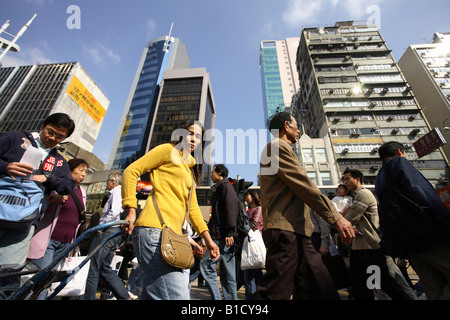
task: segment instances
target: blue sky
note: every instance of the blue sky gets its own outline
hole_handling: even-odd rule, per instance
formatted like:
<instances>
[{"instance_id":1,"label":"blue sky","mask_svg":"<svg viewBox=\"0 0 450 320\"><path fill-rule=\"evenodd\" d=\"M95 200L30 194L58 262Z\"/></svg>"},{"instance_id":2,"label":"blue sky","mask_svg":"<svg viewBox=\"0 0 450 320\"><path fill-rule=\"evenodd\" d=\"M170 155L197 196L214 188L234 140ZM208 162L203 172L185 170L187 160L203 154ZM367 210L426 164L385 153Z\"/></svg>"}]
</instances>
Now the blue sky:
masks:
<instances>
[{"instance_id":1,"label":"blue sky","mask_svg":"<svg viewBox=\"0 0 450 320\"><path fill-rule=\"evenodd\" d=\"M148 41L167 34L173 22L172 36L180 38L186 45L192 68L203 67L210 73L217 114L216 128L225 134L225 129L263 129L262 96L259 63L259 45L261 40L281 40L287 37L298 37L304 26L333 25L337 21L370 19L378 25L395 58L399 60L409 45L431 42L434 32L450 32L450 2L446 0L314 0L229 0L225 1L203 0L131 0L127 1L107 0L84 1L46 0L0 0L0 25L10 19L10 33L16 34L34 13L38 14L28 31L19 39L20 53L9 52L2 61L4 66L79 61L111 101L93 152L106 163L142 52ZM238 164L237 153L233 160L226 163L232 177L239 175L247 180L255 181L260 166L246 157L247 164ZM65 12L70 5L77 5L80 9L80 29L69 29L66 24L72 13Z\"/></svg>"}]
</instances>

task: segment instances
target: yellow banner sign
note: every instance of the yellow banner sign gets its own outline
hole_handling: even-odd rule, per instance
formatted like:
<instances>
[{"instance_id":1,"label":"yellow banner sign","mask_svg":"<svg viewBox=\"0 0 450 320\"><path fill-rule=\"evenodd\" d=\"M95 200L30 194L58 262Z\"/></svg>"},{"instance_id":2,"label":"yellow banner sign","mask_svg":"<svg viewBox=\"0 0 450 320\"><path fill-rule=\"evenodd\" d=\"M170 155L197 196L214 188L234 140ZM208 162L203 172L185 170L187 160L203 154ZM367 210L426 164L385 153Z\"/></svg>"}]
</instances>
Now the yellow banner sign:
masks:
<instances>
[{"instance_id":1,"label":"yellow banner sign","mask_svg":"<svg viewBox=\"0 0 450 320\"><path fill-rule=\"evenodd\" d=\"M98 123L105 117L106 111L103 107L95 98L92 94L75 75L69 85L66 92L86 113Z\"/></svg>"}]
</instances>

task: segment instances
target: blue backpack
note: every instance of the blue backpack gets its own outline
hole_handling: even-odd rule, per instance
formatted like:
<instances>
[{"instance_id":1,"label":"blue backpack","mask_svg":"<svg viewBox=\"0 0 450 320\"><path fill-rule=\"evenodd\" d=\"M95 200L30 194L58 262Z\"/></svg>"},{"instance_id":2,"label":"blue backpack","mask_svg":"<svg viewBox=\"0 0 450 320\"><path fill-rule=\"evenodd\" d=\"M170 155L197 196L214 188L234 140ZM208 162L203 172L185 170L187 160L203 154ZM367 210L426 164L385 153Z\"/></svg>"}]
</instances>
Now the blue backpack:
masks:
<instances>
[{"instance_id":1,"label":"blue backpack","mask_svg":"<svg viewBox=\"0 0 450 320\"><path fill-rule=\"evenodd\" d=\"M14 179L9 177L0 178L0 228L27 228L32 223L39 218L42 201L44 194L42 188L35 182L31 180L27 180L18 178Z\"/></svg>"}]
</instances>

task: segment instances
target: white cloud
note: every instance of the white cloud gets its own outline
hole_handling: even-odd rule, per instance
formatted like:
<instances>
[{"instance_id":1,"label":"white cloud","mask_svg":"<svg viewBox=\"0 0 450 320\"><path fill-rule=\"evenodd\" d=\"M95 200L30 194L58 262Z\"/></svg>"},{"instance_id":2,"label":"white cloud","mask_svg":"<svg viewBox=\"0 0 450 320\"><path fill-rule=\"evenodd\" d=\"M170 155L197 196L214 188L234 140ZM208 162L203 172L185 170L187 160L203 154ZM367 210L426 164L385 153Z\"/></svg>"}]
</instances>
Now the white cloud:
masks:
<instances>
[{"instance_id":1,"label":"white cloud","mask_svg":"<svg viewBox=\"0 0 450 320\"><path fill-rule=\"evenodd\" d=\"M287 25L291 27L295 27L303 24L315 21L317 14L323 9L324 0L317 0L313 1L307 0L289 0L287 9L285 11L282 15L282 19Z\"/></svg>"},{"instance_id":2,"label":"white cloud","mask_svg":"<svg viewBox=\"0 0 450 320\"><path fill-rule=\"evenodd\" d=\"M95 64L100 64L104 63L111 62L114 64L118 64L121 60L120 55L116 53L111 49L107 47L101 43L97 42L94 47L89 47L85 45L83 45L83 49L85 53L86 54L91 58Z\"/></svg>"},{"instance_id":3,"label":"white cloud","mask_svg":"<svg viewBox=\"0 0 450 320\"><path fill-rule=\"evenodd\" d=\"M3 67L20 66L27 65L40 64L44 64L53 63L54 61L53 59L49 58L46 54L41 48L37 47L33 47L29 48L23 48L17 53L11 51L7 52L5 56L3 57L2 62Z\"/></svg>"},{"instance_id":4,"label":"white cloud","mask_svg":"<svg viewBox=\"0 0 450 320\"><path fill-rule=\"evenodd\" d=\"M314 23L318 23L318 15L321 14L325 15L329 12L341 9L349 14L349 18L356 20L369 18L370 14L367 10L372 6L378 6L385 0L317 0L313 1L307 0L289 0L289 1L285 10L282 14L282 20L290 27L298 27L305 24Z\"/></svg>"},{"instance_id":5,"label":"white cloud","mask_svg":"<svg viewBox=\"0 0 450 320\"><path fill-rule=\"evenodd\" d=\"M42 6L47 3L50 4L54 3L53 2L53 0L27 0L27 2L37 4L38 6Z\"/></svg>"},{"instance_id":6,"label":"white cloud","mask_svg":"<svg viewBox=\"0 0 450 320\"><path fill-rule=\"evenodd\" d=\"M157 28L156 24L154 20L150 18L147 22L145 26L146 36L149 38L153 37L156 34Z\"/></svg>"}]
</instances>

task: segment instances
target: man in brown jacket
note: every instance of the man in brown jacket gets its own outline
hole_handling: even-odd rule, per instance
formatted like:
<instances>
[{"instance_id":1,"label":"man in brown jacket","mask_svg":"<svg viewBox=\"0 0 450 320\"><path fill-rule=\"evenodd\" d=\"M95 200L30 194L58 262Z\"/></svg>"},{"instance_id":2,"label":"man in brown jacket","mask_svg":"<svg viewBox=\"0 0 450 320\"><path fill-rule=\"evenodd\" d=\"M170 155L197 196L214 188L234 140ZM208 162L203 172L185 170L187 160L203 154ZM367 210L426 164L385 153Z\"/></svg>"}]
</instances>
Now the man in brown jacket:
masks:
<instances>
[{"instance_id":1,"label":"man in brown jacket","mask_svg":"<svg viewBox=\"0 0 450 320\"><path fill-rule=\"evenodd\" d=\"M297 287L298 271L305 252L311 243L310 238L314 229L308 212L310 208L339 231L345 244L350 245L355 238L355 234L351 224L337 211L331 202L308 177L291 146L297 141L299 132L295 118L288 112L284 111L274 115L270 122L269 128L275 137L265 148L262 153L260 166L261 172L260 182L264 227L263 231L264 239L267 248L266 265L266 273L263 279L263 283L258 288L254 298L259 299L284 300L289 299Z\"/></svg>"}]
</instances>

